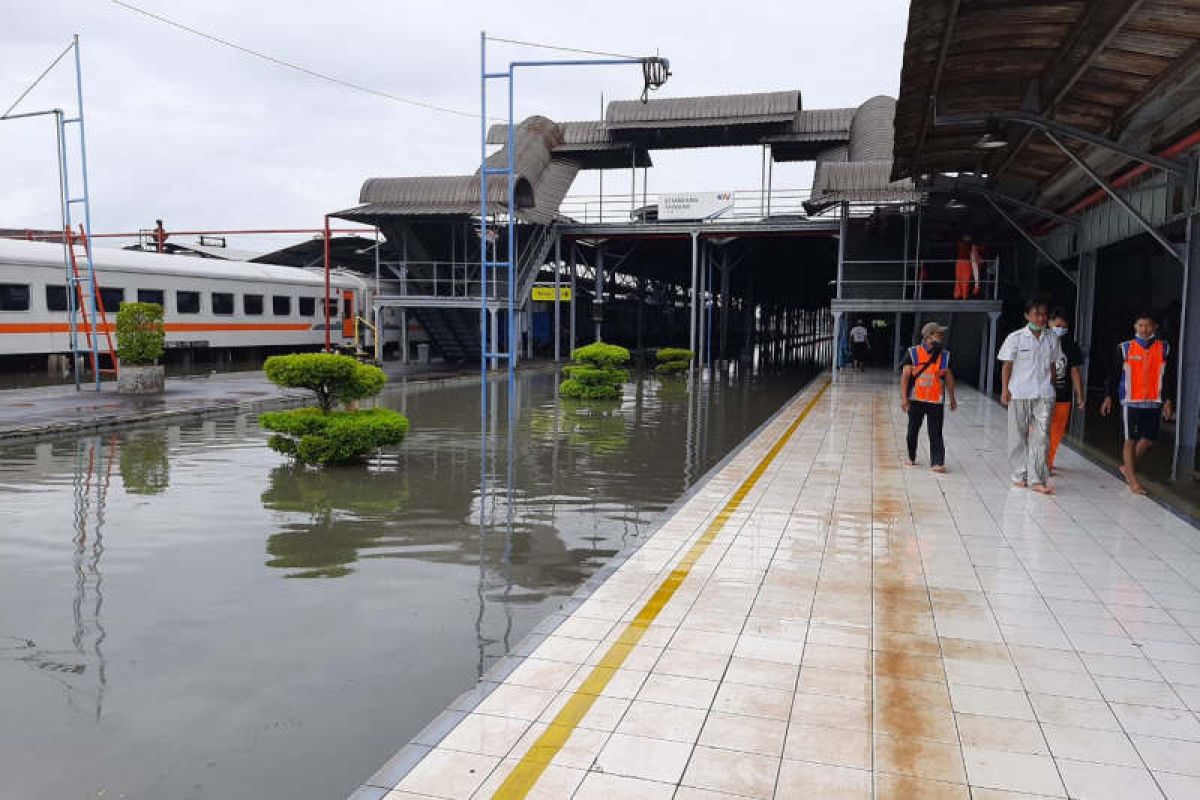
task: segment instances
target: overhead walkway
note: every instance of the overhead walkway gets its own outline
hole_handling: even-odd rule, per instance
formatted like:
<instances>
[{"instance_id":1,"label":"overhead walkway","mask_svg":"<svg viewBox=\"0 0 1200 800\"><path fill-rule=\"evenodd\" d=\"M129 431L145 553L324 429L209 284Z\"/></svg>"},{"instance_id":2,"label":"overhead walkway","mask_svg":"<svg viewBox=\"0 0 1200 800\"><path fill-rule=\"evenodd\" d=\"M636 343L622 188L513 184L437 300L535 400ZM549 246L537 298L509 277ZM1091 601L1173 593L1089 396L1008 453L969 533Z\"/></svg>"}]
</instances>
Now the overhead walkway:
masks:
<instances>
[{"instance_id":1,"label":"overhead walkway","mask_svg":"<svg viewBox=\"0 0 1200 800\"><path fill-rule=\"evenodd\" d=\"M354 794L355 800L489 797L590 798L829 798L1196 797L1200 791L1200 540L1195 529L1072 452L1060 453L1054 498L1010 488L1004 458L1005 418L1003 409L968 389L947 419L948 475L901 466L904 423L891 382L870 373L812 383L711 475L619 567L574 598Z\"/></svg>"}]
</instances>

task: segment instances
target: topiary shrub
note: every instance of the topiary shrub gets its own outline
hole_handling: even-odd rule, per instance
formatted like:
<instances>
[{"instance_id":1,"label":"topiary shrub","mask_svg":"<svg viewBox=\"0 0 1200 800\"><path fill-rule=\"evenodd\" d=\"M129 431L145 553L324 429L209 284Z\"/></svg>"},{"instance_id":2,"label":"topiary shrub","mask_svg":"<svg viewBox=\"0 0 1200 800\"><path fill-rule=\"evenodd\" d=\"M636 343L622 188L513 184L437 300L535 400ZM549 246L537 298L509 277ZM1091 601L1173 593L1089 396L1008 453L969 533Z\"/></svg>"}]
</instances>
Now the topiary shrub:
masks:
<instances>
[{"instance_id":1,"label":"topiary shrub","mask_svg":"<svg viewBox=\"0 0 1200 800\"><path fill-rule=\"evenodd\" d=\"M325 412L330 412L339 401L345 403L378 395L386 382L386 376L380 368L364 364L349 356L326 353L304 353L269 357L264 364L264 372L273 383L282 387L307 389L314 392L319 408Z\"/></svg>"},{"instance_id":2,"label":"topiary shrub","mask_svg":"<svg viewBox=\"0 0 1200 800\"><path fill-rule=\"evenodd\" d=\"M117 312L116 327L118 357L123 364L139 366L152 365L163 355L165 336L163 325L163 310L161 305L155 303L123 302Z\"/></svg>"},{"instance_id":3,"label":"topiary shrub","mask_svg":"<svg viewBox=\"0 0 1200 800\"><path fill-rule=\"evenodd\" d=\"M574 350L572 356L576 363L565 368L567 379L560 386L560 397L589 400L616 399L620 397L622 384L629 379L628 372L621 367L629 361L630 355L628 349L618 346L598 342Z\"/></svg>"},{"instance_id":4,"label":"topiary shrub","mask_svg":"<svg viewBox=\"0 0 1200 800\"><path fill-rule=\"evenodd\" d=\"M655 355L658 362L655 372L661 375L676 375L688 371L692 361L695 357L695 352L682 348L660 348Z\"/></svg>"},{"instance_id":5,"label":"topiary shrub","mask_svg":"<svg viewBox=\"0 0 1200 800\"><path fill-rule=\"evenodd\" d=\"M260 425L274 432L267 444L278 452L295 457L301 463L324 466L354 462L380 447L401 443L409 427L408 419L394 410L378 408L366 410L322 412L319 408L304 408L286 411L268 412L260 415Z\"/></svg>"},{"instance_id":6,"label":"topiary shrub","mask_svg":"<svg viewBox=\"0 0 1200 800\"><path fill-rule=\"evenodd\" d=\"M405 416L391 409L379 408L365 410L333 411L337 402L347 403L377 395L386 383L386 375L377 367L361 364L350 356L322 353L271 356L264 364L264 371L271 381L282 387L308 389L315 394L319 406L260 414L260 425L274 432L267 444L276 451L293 457L300 463L322 466L354 462L382 446L398 444L407 432L410 423Z\"/></svg>"}]
</instances>

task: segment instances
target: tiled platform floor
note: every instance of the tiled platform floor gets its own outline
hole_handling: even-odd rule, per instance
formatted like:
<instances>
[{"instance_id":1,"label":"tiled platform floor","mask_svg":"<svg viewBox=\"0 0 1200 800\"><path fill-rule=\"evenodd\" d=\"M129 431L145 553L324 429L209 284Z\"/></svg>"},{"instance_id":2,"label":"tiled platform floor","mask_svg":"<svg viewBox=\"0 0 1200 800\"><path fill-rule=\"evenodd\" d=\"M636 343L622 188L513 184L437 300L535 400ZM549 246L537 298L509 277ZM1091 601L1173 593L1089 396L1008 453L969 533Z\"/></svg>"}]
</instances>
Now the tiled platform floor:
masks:
<instances>
[{"instance_id":1,"label":"tiled platform floor","mask_svg":"<svg viewBox=\"0 0 1200 800\"><path fill-rule=\"evenodd\" d=\"M902 466L903 420L893 387L880 377L851 375L826 392L688 575L527 795L542 798L930 798L1199 798L1200 777L1200 532L1068 451L1062 455L1053 499L1009 487L1003 455L1004 410L970 391L947 423L948 475ZM393 799L490 797L714 515L822 384L822 377L744 448L397 783L364 787L357 796Z\"/></svg>"}]
</instances>

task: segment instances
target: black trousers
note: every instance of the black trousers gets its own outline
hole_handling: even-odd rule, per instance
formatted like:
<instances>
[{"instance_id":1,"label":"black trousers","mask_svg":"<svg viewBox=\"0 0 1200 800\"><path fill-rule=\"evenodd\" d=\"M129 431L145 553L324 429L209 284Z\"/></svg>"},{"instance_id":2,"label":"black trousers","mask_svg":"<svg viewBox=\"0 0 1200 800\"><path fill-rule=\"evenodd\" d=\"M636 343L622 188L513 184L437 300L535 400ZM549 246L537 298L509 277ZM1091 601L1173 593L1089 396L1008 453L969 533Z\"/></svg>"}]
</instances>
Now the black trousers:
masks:
<instances>
[{"instance_id":1,"label":"black trousers","mask_svg":"<svg viewBox=\"0 0 1200 800\"><path fill-rule=\"evenodd\" d=\"M907 447L910 460L916 460L918 437L923 421L928 417L928 431L931 466L944 466L945 452L943 436L944 405L939 403L931 403L913 400L910 404L908 414Z\"/></svg>"}]
</instances>

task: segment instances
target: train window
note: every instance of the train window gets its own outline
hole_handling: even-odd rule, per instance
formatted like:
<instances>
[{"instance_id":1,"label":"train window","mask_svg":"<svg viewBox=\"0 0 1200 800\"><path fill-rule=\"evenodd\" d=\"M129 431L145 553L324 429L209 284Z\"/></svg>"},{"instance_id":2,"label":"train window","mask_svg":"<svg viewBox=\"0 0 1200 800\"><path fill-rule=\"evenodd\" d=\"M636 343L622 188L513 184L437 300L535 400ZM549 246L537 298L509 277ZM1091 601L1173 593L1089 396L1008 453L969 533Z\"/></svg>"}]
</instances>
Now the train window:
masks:
<instances>
[{"instance_id":1,"label":"train window","mask_svg":"<svg viewBox=\"0 0 1200 800\"><path fill-rule=\"evenodd\" d=\"M251 294L243 295L243 312L247 315L262 315L264 311L264 299L263 295Z\"/></svg>"},{"instance_id":2,"label":"train window","mask_svg":"<svg viewBox=\"0 0 1200 800\"><path fill-rule=\"evenodd\" d=\"M272 300L273 314L276 316L290 316L291 312L291 297L284 295L273 295Z\"/></svg>"},{"instance_id":3,"label":"train window","mask_svg":"<svg viewBox=\"0 0 1200 800\"><path fill-rule=\"evenodd\" d=\"M232 315L234 312L234 295L231 293L219 293L215 292L211 294L212 312L215 315Z\"/></svg>"},{"instance_id":4,"label":"train window","mask_svg":"<svg viewBox=\"0 0 1200 800\"><path fill-rule=\"evenodd\" d=\"M335 299L331 299L327 301L328 307L328 316L332 319L338 317L338 304Z\"/></svg>"},{"instance_id":5,"label":"train window","mask_svg":"<svg viewBox=\"0 0 1200 800\"><path fill-rule=\"evenodd\" d=\"M45 292L47 310L60 312L68 310L68 288L64 285L46 285Z\"/></svg>"},{"instance_id":6,"label":"train window","mask_svg":"<svg viewBox=\"0 0 1200 800\"><path fill-rule=\"evenodd\" d=\"M310 317L315 316L315 298L309 297L300 297L298 300L298 311L301 316L306 316Z\"/></svg>"},{"instance_id":7,"label":"train window","mask_svg":"<svg viewBox=\"0 0 1200 800\"><path fill-rule=\"evenodd\" d=\"M124 300L124 288L100 288L100 297L103 307L106 312L115 312L119 310L121 304Z\"/></svg>"},{"instance_id":8,"label":"train window","mask_svg":"<svg viewBox=\"0 0 1200 800\"><path fill-rule=\"evenodd\" d=\"M0 311L27 311L30 307L30 287L26 284L0 284Z\"/></svg>"},{"instance_id":9,"label":"train window","mask_svg":"<svg viewBox=\"0 0 1200 800\"><path fill-rule=\"evenodd\" d=\"M137 300L141 303L152 303L161 306L165 305L164 291L159 289L137 289Z\"/></svg>"},{"instance_id":10,"label":"train window","mask_svg":"<svg viewBox=\"0 0 1200 800\"><path fill-rule=\"evenodd\" d=\"M196 314L200 313L200 292L196 291L176 291L176 311L180 314Z\"/></svg>"}]
</instances>

